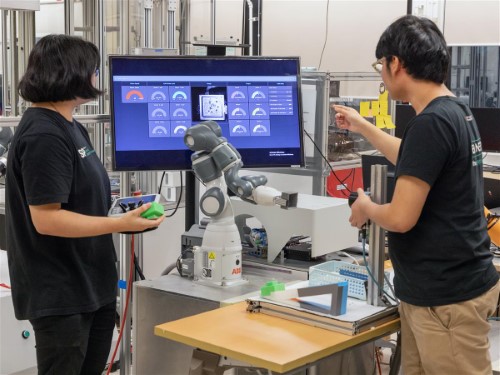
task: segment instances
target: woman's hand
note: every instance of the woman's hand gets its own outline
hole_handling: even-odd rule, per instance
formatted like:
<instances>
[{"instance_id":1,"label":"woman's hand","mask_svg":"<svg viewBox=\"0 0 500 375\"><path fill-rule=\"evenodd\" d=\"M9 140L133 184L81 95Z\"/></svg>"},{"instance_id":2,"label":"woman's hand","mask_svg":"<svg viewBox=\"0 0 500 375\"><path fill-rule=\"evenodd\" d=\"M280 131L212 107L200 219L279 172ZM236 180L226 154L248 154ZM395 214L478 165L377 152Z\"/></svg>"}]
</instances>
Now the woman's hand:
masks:
<instances>
[{"instance_id":1,"label":"woman's hand","mask_svg":"<svg viewBox=\"0 0 500 375\"><path fill-rule=\"evenodd\" d=\"M166 217L163 215L156 219L146 219L141 216L141 214L151 207L151 203L148 203L126 213L122 216L120 218L122 221L123 230L120 231L125 232L140 232L149 229L158 227L164 219Z\"/></svg>"}]
</instances>

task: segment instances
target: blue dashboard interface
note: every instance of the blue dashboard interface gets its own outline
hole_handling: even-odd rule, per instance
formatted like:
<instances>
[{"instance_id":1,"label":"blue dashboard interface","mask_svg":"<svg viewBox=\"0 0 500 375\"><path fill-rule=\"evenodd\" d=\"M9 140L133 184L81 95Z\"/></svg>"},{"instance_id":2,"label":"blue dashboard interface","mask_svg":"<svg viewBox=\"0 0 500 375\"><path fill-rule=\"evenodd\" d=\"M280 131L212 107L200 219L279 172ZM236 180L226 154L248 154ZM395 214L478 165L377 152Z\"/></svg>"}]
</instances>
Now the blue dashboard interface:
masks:
<instances>
[{"instance_id":1,"label":"blue dashboard interface","mask_svg":"<svg viewBox=\"0 0 500 375\"><path fill-rule=\"evenodd\" d=\"M245 167L278 167L303 166L302 117L300 102L300 63L298 58L240 57L204 57L182 56L169 57L143 56L110 56L111 94L111 110L114 166L114 170L166 170L191 168L190 151L184 144L183 137L189 127L201 122L211 120L216 121L222 129L223 135L240 153Z\"/></svg>"}]
</instances>

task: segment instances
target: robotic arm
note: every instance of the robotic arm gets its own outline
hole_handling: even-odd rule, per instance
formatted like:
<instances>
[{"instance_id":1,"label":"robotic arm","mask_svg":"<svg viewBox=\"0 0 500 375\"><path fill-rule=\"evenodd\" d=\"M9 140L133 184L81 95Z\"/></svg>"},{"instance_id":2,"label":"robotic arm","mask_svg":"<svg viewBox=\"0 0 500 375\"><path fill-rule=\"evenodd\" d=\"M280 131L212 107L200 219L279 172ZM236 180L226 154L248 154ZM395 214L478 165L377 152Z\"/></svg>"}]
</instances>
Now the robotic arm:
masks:
<instances>
[{"instance_id":1,"label":"robotic arm","mask_svg":"<svg viewBox=\"0 0 500 375\"><path fill-rule=\"evenodd\" d=\"M243 164L239 153L222 135L221 129L215 121L207 121L198 124L188 129L184 137L184 143L194 152L191 157L194 174L206 185L207 190L200 199L200 210L212 219L205 229L201 248L194 248L194 278L198 282L210 285L223 286L238 285L247 281L241 278L241 244L239 232L234 221L234 215L227 192L227 187L240 198L251 203L263 205L278 205L284 208L295 207L297 203L297 193L282 193L275 189L264 186L267 182L266 176L248 176L240 177L238 173Z\"/></svg>"},{"instance_id":2,"label":"robotic arm","mask_svg":"<svg viewBox=\"0 0 500 375\"><path fill-rule=\"evenodd\" d=\"M282 193L275 189L265 186L268 179L264 176L239 176L239 171L243 165L239 152L223 137L220 126L215 121L206 121L187 129L184 139L185 144L194 152L192 156L192 164L195 175L206 184L208 189L201 199L201 210L209 216L214 216L218 213L211 214L204 211L204 203L210 196L219 201L222 197L212 182L224 176L225 183L232 192L243 200L254 204L265 205L278 205L283 208L296 207L297 193Z\"/></svg>"}]
</instances>

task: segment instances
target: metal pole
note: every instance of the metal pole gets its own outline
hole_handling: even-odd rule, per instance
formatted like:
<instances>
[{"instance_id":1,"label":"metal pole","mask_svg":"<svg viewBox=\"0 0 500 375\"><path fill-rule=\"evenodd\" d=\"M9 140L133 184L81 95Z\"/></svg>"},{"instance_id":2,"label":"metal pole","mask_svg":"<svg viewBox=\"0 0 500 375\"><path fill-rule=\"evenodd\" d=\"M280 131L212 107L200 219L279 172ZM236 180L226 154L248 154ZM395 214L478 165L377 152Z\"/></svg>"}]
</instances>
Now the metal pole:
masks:
<instances>
[{"instance_id":1,"label":"metal pole","mask_svg":"<svg viewBox=\"0 0 500 375\"><path fill-rule=\"evenodd\" d=\"M74 35L74 0L65 0L64 4L65 18L65 34L70 35Z\"/></svg>"},{"instance_id":2,"label":"metal pole","mask_svg":"<svg viewBox=\"0 0 500 375\"><path fill-rule=\"evenodd\" d=\"M18 56L17 64L18 74L24 72L28 63L29 55L35 44L35 11L19 11L19 35L17 39L18 43ZM23 114L28 104L23 99L21 102L18 91L20 77L19 75L12 78L12 90L14 90L15 97L13 97L16 101L17 107L16 105L17 114Z\"/></svg>"},{"instance_id":3,"label":"metal pole","mask_svg":"<svg viewBox=\"0 0 500 375\"><path fill-rule=\"evenodd\" d=\"M216 29L215 31L216 23L216 0L211 0L211 44L215 45L216 43Z\"/></svg>"},{"instance_id":4,"label":"metal pole","mask_svg":"<svg viewBox=\"0 0 500 375\"><path fill-rule=\"evenodd\" d=\"M100 72L99 76L97 77L99 89L103 90L105 86L105 68L106 50L104 34L105 33L104 28L104 2L99 0L94 0L93 11L94 9L93 23L94 27L93 34L93 41L98 47L100 54L101 65L98 67ZM105 149L106 130L104 126L100 127L95 127L94 131L95 135L96 143L94 147L101 161L106 165L105 160L106 160ZM94 113L105 113L105 98L103 94L97 98L97 108L94 109Z\"/></svg>"},{"instance_id":5,"label":"metal pole","mask_svg":"<svg viewBox=\"0 0 500 375\"><path fill-rule=\"evenodd\" d=\"M130 371L130 366L131 360L130 356L131 334L131 310L124 325L120 350L120 375L128 375ZM129 0L119 1L120 27L120 41L121 53L125 54L129 53ZM120 235L120 280L127 280L130 265L130 255L131 251L130 238L126 235ZM120 196L126 196L130 195L131 188L130 175L127 171L120 173ZM126 298L126 289L120 289L120 311L121 317L123 320ZM126 282L132 283L132 279Z\"/></svg>"},{"instance_id":6,"label":"metal pole","mask_svg":"<svg viewBox=\"0 0 500 375\"><path fill-rule=\"evenodd\" d=\"M134 279L128 279L130 271L131 253L131 244L129 235L120 234L120 240L119 277L122 287L119 289L120 305L120 314L121 324L123 324L123 320L126 319L123 328L120 346L120 375L126 375L130 373L131 357L130 359L131 333L131 310L127 311L127 316L125 316L126 297L126 290L123 286L130 287ZM127 172L120 172L120 195L123 197L130 195L130 174Z\"/></svg>"},{"instance_id":7,"label":"metal pole","mask_svg":"<svg viewBox=\"0 0 500 375\"><path fill-rule=\"evenodd\" d=\"M177 9L177 4L175 0L168 0L167 21L167 42L166 47L170 49L175 49L175 12Z\"/></svg>"},{"instance_id":8,"label":"metal pole","mask_svg":"<svg viewBox=\"0 0 500 375\"><path fill-rule=\"evenodd\" d=\"M2 63L2 82L0 82L2 85L1 89L3 99L0 110L3 116L6 116L6 104L9 91L8 90L7 80L8 72L8 61L7 57L8 53L7 32L8 14L9 11L5 10L1 10L0 12L2 19L2 39L2 47L1 51L2 53L1 57Z\"/></svg>"},{"instance_id":9,"label":"metal pole","mask_svg":"<svg viewBox=\"0 0 500 375\"><path fill-rule=\"evenodd\" d=\"M368 277L368 298L367 303L374 306L385 306L380 297L383 293L384 279L385 243L385 230L378 225L372 222L370 225L369 242L370 248L368 262L368 266L373 277ZM373 165L371 168L371 187L370 189L372 201L378 204L382 204L386 203L387 191L387 165Z\"/></svg>"},{"instance_id":10,"label":"metal pole","mask_svg":"<svg viewBox=\"0 0 500 375\"><path fill-rule=\"evenodd\" d=\"M316 77L313 80L315 83L317 99L316 106L316 113L319 114L315 117L314 132L314 141L320 148L323 155L327 155L328 151L328 146L327 142L328 138L328 128L330 104L329 97L330 77L329 73L315 73ZM314 149L314 160L312 163L312 168L317 170L313 178L312 187L312 194L322 196L326 195L326 188L327 178L330 173L330 168L325 160L324 160L316 149ZM303 139L303 143L307 140ZM304 80L304 75L301 79Z\"/></svg>"},{"instance_id":11,"label":"metal pole","mask_svg":"<svg viewBox=\"0 0 500 375\"><path fill-rule=\"evenodd\" d=\"M119 1L119 14L121 15L120 22L120 49L119 54L129 54L129 31L130 33L129 26L129 0Z\"/></svg>"},{"instance_id":12,"label":"metal pole","mask_svg":"<svg viewBox=\"0 0 500 375\"><path fill-rule=\"evenodd\" d=\"M179 55L186 55L189 50L186 45L189 43L190 35L190 2L189 0L180 0L180 15L179 20L180 24L179 37Z\"/></svg>"},{"instance_id":13,"label":"metal pole","mask_svg":"<svg viewBox=\"0 0 500 375\"><path fill-rule=\"evenodd\" d=\"M144 41L144 47L149 47L147 48L153 47L153 33L152 29L153 27L153 19L152 15L153 1L151 0L145 0L144 3L144 25L143 29Z\"/></svg>"},{"instance_id":14,"label":"metal pole","mask_svg":"<svg viewBox=\"0 0 500 375\"><path fill-rule=\"evenodd\" d=\"M254 20L253 13L253 4L251 0L246 0L247 5L248 9L248 45L249 43L248 52L248 56L253 56L253 24Z\"/></svg>"},{"instance_id":15,"label":"metal pole","mask_svg":"<svg viewBox=\"0 0 500 375\"><path fill-rule=\"evenodd\" d=\"M17 19L18 11L9 11L10 21L10 32L10 51L11 49L9 67L10 73L10 100L9 102L11 110L10 115L15 116L19 115L19 110L18 105L19 101L19 97L18 93L16 89L18 85L18 76L19 72L18 65L18 58L17 27ZM9 84L6 78L4 83L5 85Z\"/></svg>"}]
</instances>

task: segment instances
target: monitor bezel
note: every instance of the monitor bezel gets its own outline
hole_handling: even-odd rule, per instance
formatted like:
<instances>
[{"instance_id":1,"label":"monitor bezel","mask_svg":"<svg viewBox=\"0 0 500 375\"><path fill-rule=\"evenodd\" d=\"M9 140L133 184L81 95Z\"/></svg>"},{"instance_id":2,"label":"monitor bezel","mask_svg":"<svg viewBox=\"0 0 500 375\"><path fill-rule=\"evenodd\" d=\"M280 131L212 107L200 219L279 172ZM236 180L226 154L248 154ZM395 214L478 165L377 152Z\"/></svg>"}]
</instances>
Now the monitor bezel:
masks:
<instances>
[{"instance_id":1,"label":"monitor bezel","mask_svg":"<svg viewBox=\"0 0 500 375\"><path fill-rule=\"evenodd\" d=\"M167 150L141 151L142 157L149 157L147 165L140 165L129 162L123 162L118 165L116 155L117 155L115 133L115 118L114 114L115 108L114 100L115 98L113 78L114 76L113 70L114 60L144 59L165 60L194 60L198 59L214 61L223 60L245 60L296 61L297 70L295 74L297 78L297 115L299 123L299 163L265 163L245 162L245 154L250 150L256 149L240 149L238 150L242 156L243 168L252 169L293 168L295 169L305 167L305 157L303 133L304 129L302 107L301 80L300 57L292 56L180 56L176 55L170 56L160 55L156 56L146 55L109 55L108 57L110 86L109 87L110 98L112 165L113 171L152 171L175 170L191 170L191 156L192 152L187 148L184 150ZM168 156L175 156L174 160L170 160L168 165L162 161L155 164L155 160L164 160ZM135 156L130 151L129 155L131 159ZM270 160L269 155L266 160Z\"/></svg>"}]
</instances>

